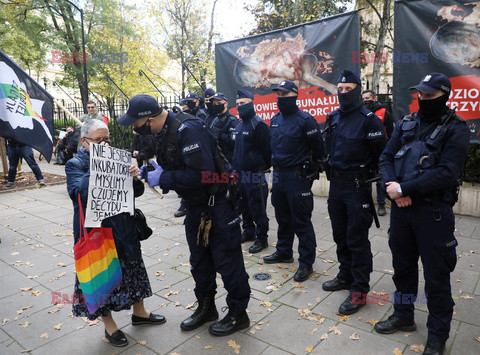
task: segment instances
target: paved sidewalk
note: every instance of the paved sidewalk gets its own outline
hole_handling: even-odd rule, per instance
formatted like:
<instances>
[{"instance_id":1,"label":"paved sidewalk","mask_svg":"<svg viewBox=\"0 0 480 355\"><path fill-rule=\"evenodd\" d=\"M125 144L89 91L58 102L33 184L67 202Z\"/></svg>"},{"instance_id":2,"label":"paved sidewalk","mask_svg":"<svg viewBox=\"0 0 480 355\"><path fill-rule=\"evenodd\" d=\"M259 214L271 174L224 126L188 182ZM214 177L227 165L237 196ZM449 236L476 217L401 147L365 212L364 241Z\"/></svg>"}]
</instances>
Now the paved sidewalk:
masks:
<instances>
[{"instance_id":1,"label":"paved sidewalk","mask_svg":"<svg viewBox=\"0 0 480 355\"><path fill-rule=\"evenodd\" d=\"M170 193L161 200L149 191L135 202L146 214L155 235L142 243L143 253L154 295L145 301L148 310L165 315L168 323L158 326L131 326L129 310L114 314L118 325L127 334L130 344L125 348L115 348L103 341L103 325L99 322L90 322L71 316L71 305L52 305L52 293L73 294L74 268L72 226L72 205L66 193L66 184L0 194L0 354L13 354L30 351L34 354L234 354L236 349L242 354L393 354L395 349L411 355L426 339L426 305L418 304L416 313L417 331L410 334L379 335L372 330L374 322L388 317L392 312L391 298L386 302L368 305L351 317L341 317L336 314L339 304L347 297L347 291L325 292L320 288L323 282L334 277L338 270L338 266L325 199L316 197L313 221L317 238L317 259L314 265L315 277L301 284L293 282L293 276L298 263L282 265L263 265L261 257L274 251L277 229L272 206L268 205L270 221L269 248L260 255L248 255L249 243L244 246L245 265L251 278L252 296L249 306L251 328L220 339L210 335L206 325L192 332L181 332L179 323L192 312L191 306L195 299L188 261L188 251L181 219L174 218L173 213L180 203L175 193ZM450 339L447 344L449 354L480 354L480 218L457 216L456 235L459 242L457 267L452 276L453 294L456 304ZM370 235L374 260L374 270L371 276L371 296L393 292L391 256L387 241L388 215L380 218L382 229L371 228ZM44 172L63 174L63 167L41 162L40 166ZM217 305L219 312L225 305L225 290L219 285ZM251 277L258 272L270 273L269 281L256 281ZM419 292L423 292L423 278L420 274L421 283Z\"/></svg>"}]
</instances>

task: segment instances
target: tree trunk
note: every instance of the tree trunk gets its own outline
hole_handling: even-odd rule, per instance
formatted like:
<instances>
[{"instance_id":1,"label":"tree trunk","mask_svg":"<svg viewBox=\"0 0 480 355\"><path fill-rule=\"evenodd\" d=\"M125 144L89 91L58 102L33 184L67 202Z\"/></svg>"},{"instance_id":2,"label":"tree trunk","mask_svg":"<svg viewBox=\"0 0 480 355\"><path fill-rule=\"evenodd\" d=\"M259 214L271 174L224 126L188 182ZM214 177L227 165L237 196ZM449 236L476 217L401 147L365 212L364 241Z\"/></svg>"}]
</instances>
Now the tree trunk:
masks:
<instances>
[{"instance_id":1,"label":"tree trunk","mask_svg":"<svg viewBox=\"0 0 480 355\"><path fill-rule=\"evenodd\" d=\"M390 18L390 14L391 0L385 0L383 5L383 9L382 18L380 18L380 25L378 38L375 50L375 59L373 69L372 90L377 90L378 86L379 88L382 60L382 55L385 48L385 39L388 29Z\"/></svg>"}]
</instances>

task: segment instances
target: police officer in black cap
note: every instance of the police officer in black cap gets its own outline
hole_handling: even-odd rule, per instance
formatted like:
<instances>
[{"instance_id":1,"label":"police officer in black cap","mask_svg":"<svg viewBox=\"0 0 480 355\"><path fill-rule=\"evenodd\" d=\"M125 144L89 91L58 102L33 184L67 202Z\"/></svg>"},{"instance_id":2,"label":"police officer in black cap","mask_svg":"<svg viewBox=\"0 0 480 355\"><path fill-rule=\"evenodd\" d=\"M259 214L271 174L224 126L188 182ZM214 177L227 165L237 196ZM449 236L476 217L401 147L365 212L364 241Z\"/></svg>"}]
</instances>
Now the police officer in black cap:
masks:
<instances>
[{"instance_id":1,"label":"police officer in black cap","mask_svg":"<svg viewBox=\"0 0 480 355\"><path fill-rule=\"evenodd\" d=\"M451 82L443 73L430 73L424 77L418 85L411 88L418 91L419 111L406 116L396 126L387 146L380 159L380 172L392 204L389 244L392 252L394 272L393 280L396 286L393 315L386 320L375 324L375 330L380 333L388 334L398 331L414 331L416 327L414 320L414 305L418 292L418 260L420 255L422 262L425 281L425 290L429 314L427 323L428 337L424 354L443 354L449 334L454 304L451 293L450 274L455 268L457 257L455 249L458 243L454 235L455 223L452 208L457 199L458 179L466 158L470 135L467 124L446 106L451 90Z\"/></svg>"},{"instance_id":2,"label":"police officer in black cap","mask_svg":"<svg viewBox=\"0 0 480 355\"><path fill-rule=\"evenodd\" d=\"M235 130L235 146L232 163L232 169L238 173L238 185L241 198L239 202L243 220L243 237L242 242L255 240L249 249L249 253L257 253L268 247L267 238L269 220L266 213L266 203L268 195L268 186L265 177L265 172L271 167L270 128L266 122L256 115L253 101L255 96L247 90L238 90L236 102L239 115L241 119Z\"/></svg>"},{"instance_id":3,"label":"police officer in black cap","mask_svg":"<svg viewBox=\"0 0 480 355\"><path fill-rule=\"evenodd\" d=\"M235 116L228 111L228 101L223 93L217 93L210 98L210 102L212 103L212 109L218 115L212 119L209 126L217 138L218 142L223 153L229 162L231 162L235 145L234 138L235 128L240 122Z\"/></svg>"},{"instance_id":4,"label":"police officer in black cap","mask_svg":"<svg viewBox=\"0 0 480 355\"><path fill-rule=\"evenodd\" d=\"M327 116L326 123L326 144L328 159L326 170L330 183L328 206L334 240L337 245L337 257L340 264L339 272L334 279L323 283L322 287L325 291L350 290L349 296L339 307L339 313L347 315L357 312L365 303L360 301L369 291L369 281L372 270L372 256L370 243L368 239L368 232L373 220L374 208L371 193L371 184L366 181L375 175L379 157L385 146L386 140L383 124L380 119L362 105L361 96L361 82L359 77L350 70L343 70L337 82L338 97L340 108Z\"/></svg>"},{"instance_id":5,"label":"police officer in black cap","mask_svg":"<svg viewBox=\"0 0 480 355\"><path fill-rule=\"evenodd\" d=\"M211 88L207 88L204 93L204 98L206 110L206 116L207 114L206 120L206 124L209 126L215 117L218 115L214 107L213 108L213 103L211 99L215 94L215 90Z\"/></svg>"},{"instance_id":6,"label":"police officer in black cap","mask_svg":"<svg viewBox=\"0 0 480 355\"><path fill-rule=\"evenodd\" d=\"M190 249L190 261L192 275L195 281L195 293L198 300L198 309L181 323L181 330L194 330L206 322L217 320L218 314L215 306L216 282L216 272L221 274L227 296L228 314L220 321L210 325L209 330L212 335L222 336L249 327L249 318L246 311L250 296L250 289L248 281L248 275L245 270L241 246L240 220L231 203L226 198L226 184L211 184L202 182L202 173L208 172L221 174L220 170L226 171L226 165L221 167L217 157L221 152L217 150L215 138L201 119L181 113L175 114L162 109L154 98L148 95L136 95L130 101L127 113L118 119L118 123L125 126L132 125L134 130L141 135L155 133L159 136L157 159L160 165L152 162L153 171L142 166L142 175L148 182L151 187L159 186L164 190L174 190L185 199L187 210L185 221L186 238Z\"/></svg>"},{"instance_id":7,"label":"police officer in black cap","mask_svg":"<svg viewBox=\"0 0 480 355\"><path fill-rule=\"evenodd\" d=\"M182 111L185 113L187 113L199 118L205 121L207 116L205 111L201 108L200 103L200 98L197 94L193 93L189 93L182 101L184 102L187 107L187 108Z\"/></svg>"},{"instance_id":8,"label":"police officer in black cap","mask_svg":"<svg viewBox=\"0 0 480 355\"><path fill-rule=\"evenodd\" d=\"M311 220L311 216L313 208L313 195L311 189L312 181L305 168L320 164L325 152L324 145L317 122L310 114L299 109L296 102L298 95L298 89L295 83L285 79L278 86L273 89L277 94L277 101L279 112L272 117L270 125L271 129L272 164L274 168L272 194L271 198L275 211L275 215L278 225L278 240L275 253L263 258L265 263L293 262L293 252L292 247L295 233L299 239L299 267L294 277L295 281L301 282L307 280L313 271L312 267L316 256L316 245L315 234Z\"/></svg>"}]
</instances>

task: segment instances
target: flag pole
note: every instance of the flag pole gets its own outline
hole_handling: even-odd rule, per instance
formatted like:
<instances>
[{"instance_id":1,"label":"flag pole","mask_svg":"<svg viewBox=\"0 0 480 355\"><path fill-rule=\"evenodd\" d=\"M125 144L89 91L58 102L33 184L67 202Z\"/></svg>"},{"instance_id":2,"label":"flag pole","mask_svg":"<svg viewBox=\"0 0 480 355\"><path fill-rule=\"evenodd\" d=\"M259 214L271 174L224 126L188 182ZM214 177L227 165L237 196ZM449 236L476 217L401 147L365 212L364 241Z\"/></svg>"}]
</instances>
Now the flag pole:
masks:
<instances>
[{"instance_id":1,"label":"flag pole","mask_svg":"<svg viewBox=\"0 0 480 355\"><path fill-rule=\"evenodd\" d=\"M9 168L6 156L6 143L5 145L6 140L2 137L0 137L0 153L2 162L3 172L3 178L6 182L7 180L8 172L8 168Z\"/></svg>"},{"instance_id":2,"label":"flag pole","mask_svg":"<svg viewBox=\"0 0 480 355\"><path fill-rule=\"evenodd\" d=\"M53 100L57 106L71 118L81 126L83 126L83 122L82 122L77 118L66 108L58 101L59 100L54 99Z\"/></svg>"}]
</instances>

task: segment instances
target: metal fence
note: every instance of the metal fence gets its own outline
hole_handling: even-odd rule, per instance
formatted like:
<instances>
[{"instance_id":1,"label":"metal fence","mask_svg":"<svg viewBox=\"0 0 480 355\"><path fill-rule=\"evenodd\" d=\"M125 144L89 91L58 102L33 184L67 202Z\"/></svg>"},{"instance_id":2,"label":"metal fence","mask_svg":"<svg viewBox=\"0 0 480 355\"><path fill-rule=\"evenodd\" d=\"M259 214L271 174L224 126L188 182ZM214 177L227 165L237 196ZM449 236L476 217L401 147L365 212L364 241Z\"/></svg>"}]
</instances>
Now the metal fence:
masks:
<instances>
[{"instance_id":1,"label":"metal fence","mask_svg":"<svg viewBox=\"0 0 480 355\"><path fill-rule=\"evenodd\" d=\"M113 146L124 149L128 149L132 146L133 140L132 128L120 126L117 122L117 119L127 111L128 105L128 100L118 100L120 101L106 102L97 101L97 112L102 115L108 117L108 124L111 137L111 142ZM57 130L63 130L68 126L76 127L76 122L72 119L64 112L56 107L55 106L54 117L54 128ZM75 117L80 118L84 113L82 105L75 102L66 103L62 101L62 103ZM177 105L179 98L171 96L163 98L163 97L158 98L159 104L166 109L170 109Z\"/></svg>"}]
</instances>

